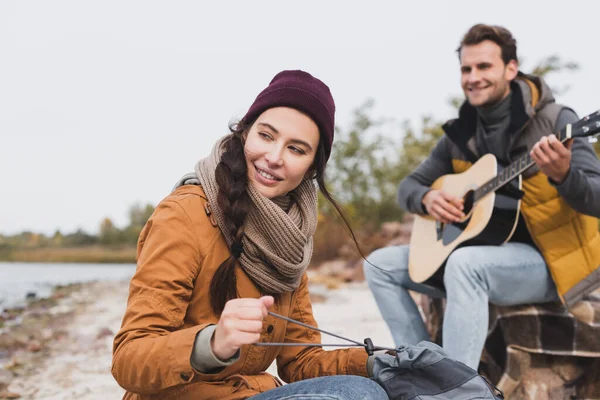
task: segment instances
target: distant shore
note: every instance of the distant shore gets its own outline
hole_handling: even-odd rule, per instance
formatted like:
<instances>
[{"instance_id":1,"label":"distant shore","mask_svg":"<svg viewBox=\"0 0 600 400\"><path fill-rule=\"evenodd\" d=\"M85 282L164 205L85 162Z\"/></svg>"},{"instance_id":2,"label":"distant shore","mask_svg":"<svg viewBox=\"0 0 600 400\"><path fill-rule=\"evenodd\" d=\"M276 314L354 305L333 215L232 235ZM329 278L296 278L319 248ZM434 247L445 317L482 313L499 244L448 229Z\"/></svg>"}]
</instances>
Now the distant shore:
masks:
<instances>
[{"instance_id":1,"label":"distant shore","mask_svg":"<svg viewBox=\"0 0 600 400\"><path fill-rule=\"evenodd\" d=\"M100 246L86 246L84 247L45 247L29 249L16 249L4 252L0 252L0 261L5 262L27 262L50 263L58 262L63 263L135 263L136 253L136 246L122 246L117 248L113 248Z\"/></svg>"}]
</instances>

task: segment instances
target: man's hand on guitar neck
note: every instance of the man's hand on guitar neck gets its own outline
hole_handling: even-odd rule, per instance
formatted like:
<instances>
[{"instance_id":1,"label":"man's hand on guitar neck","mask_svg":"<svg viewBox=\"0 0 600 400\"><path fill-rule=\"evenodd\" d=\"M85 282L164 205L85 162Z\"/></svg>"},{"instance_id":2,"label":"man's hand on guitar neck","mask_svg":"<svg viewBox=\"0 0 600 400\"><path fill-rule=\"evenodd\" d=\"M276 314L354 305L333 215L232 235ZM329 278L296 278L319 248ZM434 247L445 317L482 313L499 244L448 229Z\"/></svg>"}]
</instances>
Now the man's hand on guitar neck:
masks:
<instances>
[{"instance_id":1,"label":"man's hand on guitar neck","mask_svg":"<svg viewBox=\"0 0 600 400\"><path fill-rule=\"evenodd\" d=\"M428 214L443 223L457 222L464 218L463 207L463 200L450 194L441 190L432 189L423 196L422 202Z\"/></svg>"},{"instance_id":2,"label":"man's hand on guitar neck","mask_svg":"<svg viewBox=\"0 0 600 400\"><path fill-rule=\"evenodd\" d=\"M542 137L534 146L530 154L533 160L544 174L557 184L563 183L569 171L571 162L571 153L572 139L569 139L564 145L553 134L546 137Z\"/></svg>"}]
</instances>

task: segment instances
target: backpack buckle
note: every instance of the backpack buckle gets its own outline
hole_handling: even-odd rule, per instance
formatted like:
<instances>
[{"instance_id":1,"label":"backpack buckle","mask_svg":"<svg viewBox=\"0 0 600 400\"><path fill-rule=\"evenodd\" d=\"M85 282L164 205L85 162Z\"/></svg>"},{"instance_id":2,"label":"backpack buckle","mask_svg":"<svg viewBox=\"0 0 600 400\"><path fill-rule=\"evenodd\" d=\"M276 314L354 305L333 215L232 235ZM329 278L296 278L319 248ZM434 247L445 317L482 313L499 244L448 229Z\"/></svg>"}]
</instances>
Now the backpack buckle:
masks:
<instances>
[{"instance_id":1,"label":"backpack buckle","mask_svg":"<svg viewBox=\"0 0 600 400\"><path fill-rule=\"evenodd\" d=\"M374 346L372 341L370 338L366 338L364 339L365 349L366 351L369 356L373 355L375 350L375 346Z\"/></svg>"}]
</instances>

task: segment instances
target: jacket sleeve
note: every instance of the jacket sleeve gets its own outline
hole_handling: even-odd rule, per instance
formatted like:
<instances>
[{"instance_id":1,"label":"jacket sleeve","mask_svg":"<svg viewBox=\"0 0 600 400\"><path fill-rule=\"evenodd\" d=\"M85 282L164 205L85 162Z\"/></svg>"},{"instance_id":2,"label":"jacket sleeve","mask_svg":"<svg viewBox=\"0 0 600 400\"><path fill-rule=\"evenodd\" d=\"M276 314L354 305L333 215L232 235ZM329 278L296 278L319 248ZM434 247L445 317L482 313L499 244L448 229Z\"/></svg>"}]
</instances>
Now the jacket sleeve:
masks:
<instances>
[{"instance_id":1,"label":"jacket sleeve","mask_svg":"<svg viewBox=\"0 0 600 400\"><path fill-rule=\"evenodd\" d=\"M192 221L178 202L167 199L158 206L141 233L138 243L138 260L137 269L130 283L128 303L121 328L114 340L112 374L121 387L133 393L146 394L155 393L166 388L191 381L195 374L190 361L194 341L198 332L209 324L183 328L185 315L201 260Z\"/></svg>"},{"instance_id":2,"label":"jacket sleeve","mask_svg":"<svg viewBox=\"0 0 600 400\"><path fill-rule=\"evenodd\" d=\"M297 381L321 376L340 375L354 375L367 376L367 352L362 348L355 348L332 350L326 351L319 347L308 347L295 346L291 347L283 347L277 358L278 373L280 378L289 383ZM311 326L317 326L313 316L308 289L308 277L304 274L292 307L290 317ZM285 337L285 342L298 343L321 343L321 336L319 332L288 322Z\"/></svg>"},{"instance_id":3,"label":"jacket sleeve","mask_svg":"<svg viewBox=\"0 0 600 400\"><path fill-rule=\"evenodd\" d=\"M591 144L584 138L575 138L571 149L572 153L571 166L564 181L555 186L558 192L573 209L578 212L600 218L600 163ZM575 123L578 119L577 115L572 111L568 109L563 109L559 115L556 125L555 130L559 131L568 123ZM555 183L550 180L553 185Z\"/></svg>"},{"instance_id":4,"label":"jacket sleeve","mask_svg":"<svg viewBox=\"0 0 600 400\"><path fill-rule=\"evenodd\" d=\"M448 145L449 139L444 135L434 147L430 155L410 174L400 183L397 199L400 206L405 210L411 213L418 214L425 214L426 211L422 203L422 198L430 189L431 184L438 178L442 176L453 172L452 162Z\"/></svg>"}]
</instances>

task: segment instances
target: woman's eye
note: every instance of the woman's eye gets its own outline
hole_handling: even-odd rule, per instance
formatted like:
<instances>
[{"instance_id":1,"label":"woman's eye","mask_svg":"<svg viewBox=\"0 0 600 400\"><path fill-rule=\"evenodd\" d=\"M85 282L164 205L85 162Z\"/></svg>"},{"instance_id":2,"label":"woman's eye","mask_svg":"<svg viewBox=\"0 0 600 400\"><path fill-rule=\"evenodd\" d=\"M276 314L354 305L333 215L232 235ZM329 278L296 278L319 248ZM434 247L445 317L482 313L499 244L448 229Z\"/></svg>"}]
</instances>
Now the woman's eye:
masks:
<instances>
[{"instance_id":1,"label":"woman's eye","mask_svg":"<svg viewBox=\"0 0 600 400\"><path fill-rule=\"evenodd\" d=\"M259 136L266 140L272 140L271 134L270 136L268 133L262 132L258 132Z\"/></svg>"},{"instance_id":2,"label":"woman's eye","mask_svg":"<svg viewBox=\"0 0 600 400\"><path fill-rule=\"evenodd\" d=\"M290 147L290 148L294 153L301 154L305 154L305 153L301 148L295 147L291 146L293 147Z\"/></svg>"}]
</instances>

